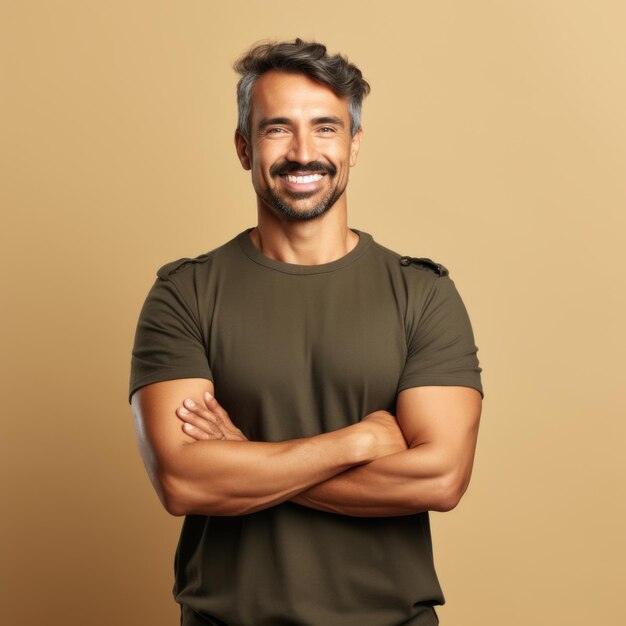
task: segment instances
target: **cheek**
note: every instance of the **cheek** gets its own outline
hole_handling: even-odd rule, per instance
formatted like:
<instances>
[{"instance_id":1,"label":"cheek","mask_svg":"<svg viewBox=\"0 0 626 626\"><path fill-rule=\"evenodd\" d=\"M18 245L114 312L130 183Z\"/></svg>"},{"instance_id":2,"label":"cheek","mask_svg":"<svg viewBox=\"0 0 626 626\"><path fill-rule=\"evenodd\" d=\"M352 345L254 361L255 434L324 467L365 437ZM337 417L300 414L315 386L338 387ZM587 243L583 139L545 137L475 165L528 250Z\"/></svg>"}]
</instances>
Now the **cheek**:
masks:
<instances>
[{"instance_id":1,"label":"cheek","mask_svg":"<svg viewBox=\"0 0 626 626\"><path fill-rule=\"evenodd\" d=\"M253 173L256 178L264 178L269 175L269 166L267 162L264 158L260 158L259 159L257 155L252 162L252 169Z\"/></svg>"},{"instance_id":2,"label":"cheek","mask_svg":"<svg viewBox=\"0 0 626 626\"><path fill-rule=\"evenodd\" d=\"M261 159L256 159L253 165L253 168L257 176L267 179L271 179L270 172L271 167L282 160L280 157L270 154L265 153Z\"/></svg>"}]
</instances>

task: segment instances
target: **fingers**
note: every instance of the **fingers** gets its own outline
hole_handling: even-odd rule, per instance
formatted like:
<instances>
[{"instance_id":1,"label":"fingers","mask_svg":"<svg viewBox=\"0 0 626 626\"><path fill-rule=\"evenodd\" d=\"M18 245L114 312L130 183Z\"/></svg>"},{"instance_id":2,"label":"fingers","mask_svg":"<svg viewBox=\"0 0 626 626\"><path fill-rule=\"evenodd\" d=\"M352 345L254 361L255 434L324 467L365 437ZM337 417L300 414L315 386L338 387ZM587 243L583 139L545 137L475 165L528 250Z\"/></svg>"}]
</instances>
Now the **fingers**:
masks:
<instances>
[{"instance_id":1,"label":"fingers","mask_svg":"<svg viewBox=\"0 0 626 626\"><path fill-rule=\"evenodd\" d=\"M197 440L209 440L216 438L211 436L201 429L195 426L190 423L183 423L183 429L185 433Z\"/></svg>"},{"instance_id":2,"label":"fingers","mask_svg":"<svg viewBox=\"0 0 626 626\"><path fill-rule=\"evenodd\" d=\"M188 434L198 440L215 439L221 438L226 435L222 431L217 423L213 414L205 408L195 403L190 399L185 399L182 406L177 408L176 413L178 417L184 421L183 430Z\"/></svg>"},{"instance_id":3,"label":"fingers","mask_svg":"<svg viewBox=\"0 0 626 626\"><path fill-rule=\"evenodd\" d=\"M231 420L227 412L226 411L209 392L205 392L203 397L206 406L211 412L215 416L216 422L222 431L223 432L227 431L238 438L246 439L242 432Z\"/></svg>"},{"instance_id":4,"label":"fingers","mask_svg":"<svg viewBox=\"0 0 626 626\"><path fill-rule=\"evenodd\" d=\"M183 405L177 408L176 413L179 418L184 421L183 430L189 435L197 440L215 439L240 440L248 440L241 430L234 425L227 413L212 395L207 392L203 397L204 405L195 403L192 399L188 398L183 401Z\"/></svg>"},{"instance_id":5,"label":"fingers","mask_svg":"<svg viewBox=\"0 0 626 626\"><path fill-rule=\"evenodd\" d=\"M234 433L236 432L240 432L238 428L234 425L230 419L228 414L225 410L208 391L203 394L204 401L207 408L214 416L217 424L221 429L227 429Z\"/></svg>"}]
</instances>

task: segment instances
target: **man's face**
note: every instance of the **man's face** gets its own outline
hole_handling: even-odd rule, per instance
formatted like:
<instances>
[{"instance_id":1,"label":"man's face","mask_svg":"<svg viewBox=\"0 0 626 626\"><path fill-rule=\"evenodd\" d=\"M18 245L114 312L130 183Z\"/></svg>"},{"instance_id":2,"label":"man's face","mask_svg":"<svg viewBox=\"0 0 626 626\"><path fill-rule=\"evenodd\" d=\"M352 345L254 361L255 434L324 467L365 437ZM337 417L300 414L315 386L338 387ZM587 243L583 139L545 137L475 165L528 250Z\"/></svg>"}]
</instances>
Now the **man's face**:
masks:
<instances>
[{"instance_id":1,"label":"man's face","mask_svg":"<svg viewBox=\"0 0 626 626\"><path fill-rule=\"evenodd\" d=\"M329 87L301 74L295 74L272 70L262 75L255 83L252 94L249 142L236 133L236 144L239 157L244 168L251 170L253 185L259 200L277 215L292 220L309 220L325 213L338 201L346 203L344 193L348 180L349 168L356 163L361 134L360 129L352 138L347 98L339 98Z\"/></svg>"}]
</instances>

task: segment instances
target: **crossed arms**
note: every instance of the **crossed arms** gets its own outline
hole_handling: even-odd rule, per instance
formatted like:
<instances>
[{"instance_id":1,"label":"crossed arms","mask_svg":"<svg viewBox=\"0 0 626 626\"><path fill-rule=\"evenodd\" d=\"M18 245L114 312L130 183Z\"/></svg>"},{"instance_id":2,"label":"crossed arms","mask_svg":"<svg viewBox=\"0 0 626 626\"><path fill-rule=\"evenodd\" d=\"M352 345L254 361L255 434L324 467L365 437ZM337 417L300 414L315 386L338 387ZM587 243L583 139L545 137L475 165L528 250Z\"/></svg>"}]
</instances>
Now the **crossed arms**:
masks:
<instances>
[{"instance_id":1,"label":"crossed arms","mask_svg":"<svg viewBox=\"0 0 626 626\"><path fill-rule=\"evenodd\" d=\"M164 507L173 515L244 515L288 501L315 509L352 516L385 516L406 515L428 510L447 511L455 507L469 484L476 445L482 401L478 391L468 387L417 387L404 390L398 396L395 416L385 411L372 413L356 424L334 431L310 437L277 442L255 442L246 439L214 397L213 383L205 379L189 378L154 383L141 388L133 394L132 403L139 448L150 479ZM196 405L185 414L180 410L183 398L192 399Z\"/></svg>"}]
</instances>

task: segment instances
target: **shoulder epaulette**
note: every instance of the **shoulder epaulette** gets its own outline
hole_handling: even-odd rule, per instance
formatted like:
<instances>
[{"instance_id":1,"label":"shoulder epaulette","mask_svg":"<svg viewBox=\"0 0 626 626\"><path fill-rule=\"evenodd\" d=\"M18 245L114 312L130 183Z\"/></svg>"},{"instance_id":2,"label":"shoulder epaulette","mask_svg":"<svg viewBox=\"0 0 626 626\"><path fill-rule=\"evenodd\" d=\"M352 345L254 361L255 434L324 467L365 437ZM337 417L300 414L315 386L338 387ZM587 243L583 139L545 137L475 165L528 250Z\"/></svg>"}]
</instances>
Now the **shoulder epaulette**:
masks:
<instances>
[{"instance_id":1,"label":"shoulder epaulette","mask_svg":"<svg viewBox=\"0 0 626 626\"><path fill-rule=\"evenodd\" d=\"M159 268L157 271L158 278L166 279L172 275L191 264L204 262L209 257L208 253L204 253L194 258L182 258L168 263Z\"/></svg>"},{"instance_id":2,"label":"shoulder epaulette","mask_svg":"<svg viewBox=\"0 0 626 626\"><path fill-rule=\"evenodd\" d=\"M399 259L400 264L404 266L412 265L420 269L431 271L440 276L447 276L449 273L448 269L442 265L433 261L429 258L421 258L406 256L404 256Z\"/></svg>"}]
</instances>

